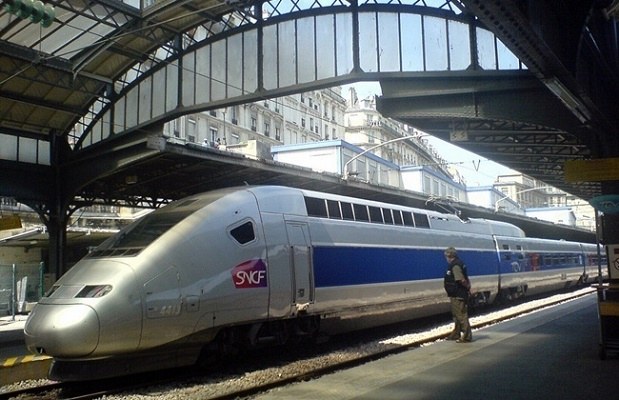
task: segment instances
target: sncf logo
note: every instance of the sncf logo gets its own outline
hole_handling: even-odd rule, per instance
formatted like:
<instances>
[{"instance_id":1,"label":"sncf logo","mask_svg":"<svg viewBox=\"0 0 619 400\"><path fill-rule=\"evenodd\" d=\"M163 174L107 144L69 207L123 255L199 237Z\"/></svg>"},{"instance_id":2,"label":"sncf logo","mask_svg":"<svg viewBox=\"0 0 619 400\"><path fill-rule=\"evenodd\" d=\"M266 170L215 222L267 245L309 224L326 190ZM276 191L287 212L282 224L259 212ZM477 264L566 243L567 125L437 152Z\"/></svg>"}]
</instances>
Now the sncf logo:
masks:
<instances>
[{"instance_id":1,"label":"sncf logo","mask_svg":"<svg viewBox=\"0 0 619 400\"><path fill-rule=\"evenodd\" d=\"M255 260L250 260L236 266L232 271L232 278L236 288L248 288L267 287L267 276L266 265L264 261L260 259Z\"/></svg>"}]
</instances>

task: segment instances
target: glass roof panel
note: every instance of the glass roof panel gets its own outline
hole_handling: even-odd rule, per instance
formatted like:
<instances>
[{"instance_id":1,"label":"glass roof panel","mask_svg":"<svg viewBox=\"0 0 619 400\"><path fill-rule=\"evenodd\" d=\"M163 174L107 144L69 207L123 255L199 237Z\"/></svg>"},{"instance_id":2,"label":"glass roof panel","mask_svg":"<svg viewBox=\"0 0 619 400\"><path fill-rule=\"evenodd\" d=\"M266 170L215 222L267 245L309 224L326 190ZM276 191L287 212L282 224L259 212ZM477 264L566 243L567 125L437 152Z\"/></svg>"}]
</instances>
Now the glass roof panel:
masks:
<instances>
[{"instance_id":1,"label":"glass roof panel","mask_svg":"<svg viewBox=\"0 0 619 400\"><path fill-rule=\"evenodd\" d=\"M44 28L39 24L32 23L27 19L21 19L7 12L4 8L0 8L0 26L4 27L0 32L0 39L22 46L32 48L47 54L65 58L69 58L76 55L79 51L98 41L138 15L140 0L127 0L123 1L113 0L98 1L90 0L80 0L60 1L48 0L44 3L55 6L55 19L51 26Z\"/></svg>"}]
</instances>

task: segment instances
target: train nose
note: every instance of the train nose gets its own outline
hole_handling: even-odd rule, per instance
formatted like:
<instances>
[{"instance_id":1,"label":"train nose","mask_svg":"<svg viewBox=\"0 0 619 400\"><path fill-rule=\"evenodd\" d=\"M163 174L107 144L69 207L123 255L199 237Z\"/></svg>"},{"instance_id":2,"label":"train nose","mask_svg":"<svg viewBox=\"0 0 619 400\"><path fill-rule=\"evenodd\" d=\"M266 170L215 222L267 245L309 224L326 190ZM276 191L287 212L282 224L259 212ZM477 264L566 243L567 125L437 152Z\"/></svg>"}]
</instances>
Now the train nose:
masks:
<instances>
[{"instance_id":1,"label":"train nose","mask_svg":"<svg viewBox=\"0 0 619 400\"><path fill-rule=\"evenodd\" d=\"M24 329L26 345L30 352L60 357L78 357L87 356L95 350L99 341L100 324L96 312L89 306L80 304L74 305L59 305L37 304L29 316Z\"/></svg>"}]
</instances>

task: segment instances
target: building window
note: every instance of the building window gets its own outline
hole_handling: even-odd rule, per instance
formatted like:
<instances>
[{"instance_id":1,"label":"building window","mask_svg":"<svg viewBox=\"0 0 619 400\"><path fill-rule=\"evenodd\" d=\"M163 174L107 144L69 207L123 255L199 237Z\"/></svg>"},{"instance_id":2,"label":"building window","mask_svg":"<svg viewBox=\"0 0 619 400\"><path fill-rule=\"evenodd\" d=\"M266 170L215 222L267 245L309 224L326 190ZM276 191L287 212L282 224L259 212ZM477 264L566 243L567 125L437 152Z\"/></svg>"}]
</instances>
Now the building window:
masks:
<instances>
[{"instance_id":1,"label":"building window","mask_svg":"<svg viewBox=\"0 0 619 400\"><path fill-rule=\"evenodd\" d=\"M215 143L218 136L218 129L215 127L211 127L210 130L210 141L211 143Z\"/></svg>"},{"instance_id":2,"label":"building window","mask_svg":"<svg viewBox=\"0 0 619 400\"><path fill-rule=\"evenodd\" d=\"M232 106L231 109L231 120L232 124L237 125L238 125L238 106Z\"/></svg>"},{"instance_id":3,"label":"building window","mask_svg":"<svg viewBox=\"0 0 619 400\"><path fill-rule=\"evenodd\" d=\"M301 118L301 125L304 129L306 125L305 118Z\"/></svg>"},{"instance_id":4,"label":"building window","mask_svg":"<svg viewBox=\"0 0 619 400\"><path fill-rule=\"evenodd\" d=\"M270 137L270 124L267 122L265 122L264 125L264 135L268 137L269 135Z\"/></svg>"},{"instance_id":5,"label":"building window","mask_svg":"<svg viewBox=\"0 0 619 400\"><path fill-rule=\"evenodd\" d=\"M251 115L251 130L255 132L257 131L257 120L256 116Z\"/></svg>"},{"instance_id":6,"label":"building window","mask_svg":"<svg viewBox=\"0 0 619 400\"><path fill-rule=\"evenodd\" d=\"M174 119L172 124L173 126L173 131L174 137L179 138L180 138L180 134L179 121L178 119Z\"/></svg>"},{"instance_id":7,"label":"building window","mask_svg":"<svg viewBox=\"0 0 619 400\"><path fill-rule=\"evenodd\" d=\"M195 133L196 120L194 118L190 117L187 118L188 126L188 131L189 129L191 134Z\"/></svg>"}]
</instances>

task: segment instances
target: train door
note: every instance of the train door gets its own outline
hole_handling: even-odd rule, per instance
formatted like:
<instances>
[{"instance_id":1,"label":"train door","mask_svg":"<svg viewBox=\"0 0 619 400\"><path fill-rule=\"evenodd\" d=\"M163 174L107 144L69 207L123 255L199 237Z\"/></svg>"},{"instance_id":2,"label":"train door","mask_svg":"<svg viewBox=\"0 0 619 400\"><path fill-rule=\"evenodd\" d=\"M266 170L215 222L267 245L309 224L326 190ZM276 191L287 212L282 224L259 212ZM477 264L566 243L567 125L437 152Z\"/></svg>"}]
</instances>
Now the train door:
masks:
<instances>
[{"instance_id":1,"label":"train door","mask_svg":"<svg viewBox=\"0 0 619 400\"><path fill-rule=\"evenodd\" d=\"M314 291L313 276L311 266L311 251L309 231L307 224L301 222L291 221L286 221L286 227L289 244L293 291L292 289L292 303L299 305L310 303L314 301Z\"/></svg>"},{"instance_id":2,"label":"train door","mask_svg":"<svg viewBox=\"0 0 619 400\"><path fill-rule=\"evenodd\" d=\"M499 237L494 236L499 262L499 294L506 299L514 299L520 297L526 293L527 287L526 273L530 268L526 255L525 249L520 241L513 238Z\"/></svg>"}]
</instances>

